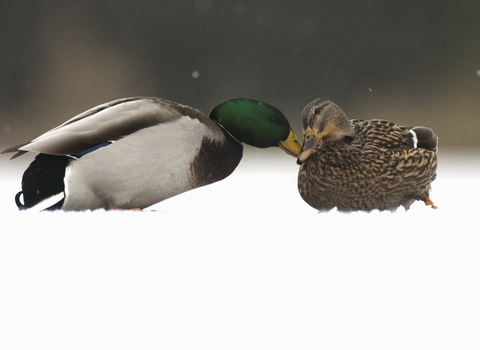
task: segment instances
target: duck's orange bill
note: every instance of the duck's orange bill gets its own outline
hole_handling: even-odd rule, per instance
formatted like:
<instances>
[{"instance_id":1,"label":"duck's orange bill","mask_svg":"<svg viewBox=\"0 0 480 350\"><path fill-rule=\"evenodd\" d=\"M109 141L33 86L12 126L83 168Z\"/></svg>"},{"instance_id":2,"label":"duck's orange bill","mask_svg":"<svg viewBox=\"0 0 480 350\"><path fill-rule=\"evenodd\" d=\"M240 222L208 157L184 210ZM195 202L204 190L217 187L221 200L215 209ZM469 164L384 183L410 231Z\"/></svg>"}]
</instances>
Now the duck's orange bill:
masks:
<instances>
[{"instance_id":1,"label":"duck's orange bill","mask_svg":"<svg viewBox=\"0 0 480 350\"><path fill-rule=\"evenodd\" d=\"M297 164L301 164L312 154L320 140L322 139L323 135L320 133L315 133L309 126L306 131L304 133L304 139L301 151L297 159Z\"/></svg>"}]
</instances>

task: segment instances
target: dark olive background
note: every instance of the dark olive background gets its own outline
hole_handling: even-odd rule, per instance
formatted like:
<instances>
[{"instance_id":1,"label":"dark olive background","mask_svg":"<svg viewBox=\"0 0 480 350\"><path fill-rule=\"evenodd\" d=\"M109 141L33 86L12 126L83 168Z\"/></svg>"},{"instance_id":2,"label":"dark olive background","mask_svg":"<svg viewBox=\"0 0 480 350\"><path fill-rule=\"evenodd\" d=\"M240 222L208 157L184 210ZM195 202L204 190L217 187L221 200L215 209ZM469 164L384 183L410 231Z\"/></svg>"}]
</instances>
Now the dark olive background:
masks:
<instances>
[{"instance_id":1,"label":"dark olive background","mask_svg":"<svg viewBox=\"0 0 480 350\"><path fill-rule=\"evenodd\" d=\"M351 118L383 118L406 124L423 124L433 127L440 139L440 147L478 147L480 130L480 4L479 0L383 1L378 0L342 1L221 1L217 0L145 1L16 1L2 0L0 7L0 143L6 146L27 141L90 107L118 98L132 96L159 96L192 106L207 112L216 104L233 97L250 97L274 104L287 115L295 132L301 133L299 118L303 106L316 97L328 97L341 106Z\"/></svg>"}]
</instances>

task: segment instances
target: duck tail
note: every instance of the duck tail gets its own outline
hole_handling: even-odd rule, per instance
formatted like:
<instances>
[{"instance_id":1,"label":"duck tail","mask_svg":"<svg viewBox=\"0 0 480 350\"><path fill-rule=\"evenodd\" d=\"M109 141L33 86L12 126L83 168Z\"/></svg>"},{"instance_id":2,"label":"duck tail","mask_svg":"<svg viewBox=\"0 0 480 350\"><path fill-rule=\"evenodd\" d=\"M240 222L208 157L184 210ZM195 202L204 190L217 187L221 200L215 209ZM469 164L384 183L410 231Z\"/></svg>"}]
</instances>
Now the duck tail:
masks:
<instances>
[{"instance_id":1,"label":"duck tail","mask_svg":"<svg viewBox=\"0 0 480 350\"><path fill-rule=\"evenodd\" d=\"M15 202L18 208L22 210L33 208L40 210L51 210L60 209L64 201L64 184L65 170L68 165L73 159L66 156L59 156L39 154L23 174L22 181L22 191L16 194L15 198ZM23 197L23 203L21 202L20 197Z\"/></svg>"},{"instance_id":2,"label":"duck tail","mask_svg":"<svg viewBox=\"0 0 480 350\"><path fill-rule=\"evenodd\" d=\"M438 137L436 136L431 128L420 126L408 126L407 129L409 129L410 135L408 140L413 148L421 148L435 152L439 151L438 150Z\"/></svg>"}]
</instances>

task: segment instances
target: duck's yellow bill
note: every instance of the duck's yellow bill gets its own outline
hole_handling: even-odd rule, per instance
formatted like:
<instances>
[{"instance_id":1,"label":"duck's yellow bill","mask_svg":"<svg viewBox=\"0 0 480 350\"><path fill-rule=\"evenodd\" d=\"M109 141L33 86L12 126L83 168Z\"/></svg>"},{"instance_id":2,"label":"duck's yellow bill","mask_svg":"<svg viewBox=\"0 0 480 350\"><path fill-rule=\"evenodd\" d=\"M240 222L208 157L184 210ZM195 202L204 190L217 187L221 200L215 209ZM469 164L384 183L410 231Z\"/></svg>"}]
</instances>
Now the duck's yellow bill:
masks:
<instances>
[{"instance_id":1,"label":"duck's yellow bill","mask_svg":"<svg viewBox=\"0 0 480 350\"><path fill-rule=\"evenodd\" d=\"M302 148L301 144L292 130L291 129L289 135L286 140L279 143L279 147L288 154L294 157L297 157L300 153Z\"/></svg>"}]
</instances>

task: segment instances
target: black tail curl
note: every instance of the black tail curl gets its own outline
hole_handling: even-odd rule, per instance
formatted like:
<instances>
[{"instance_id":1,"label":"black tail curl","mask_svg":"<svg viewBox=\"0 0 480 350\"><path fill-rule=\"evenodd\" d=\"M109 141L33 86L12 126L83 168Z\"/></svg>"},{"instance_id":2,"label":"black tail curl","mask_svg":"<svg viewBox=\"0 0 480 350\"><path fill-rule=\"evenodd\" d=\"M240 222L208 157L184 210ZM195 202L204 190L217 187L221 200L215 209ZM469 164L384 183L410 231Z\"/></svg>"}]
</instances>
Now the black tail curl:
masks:
<instances>
[{"instance_id":1,"label":"black tail curl","mask_svg":"<svg viewBox=\"0 0 480 350\"><path fill-rule=\"evenodd\" d=\"M24 210L28 209L20 200L20 196L24 195L22 190L15 195L15 202L19 210Z\"/></svg>"}]
</instances>

